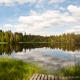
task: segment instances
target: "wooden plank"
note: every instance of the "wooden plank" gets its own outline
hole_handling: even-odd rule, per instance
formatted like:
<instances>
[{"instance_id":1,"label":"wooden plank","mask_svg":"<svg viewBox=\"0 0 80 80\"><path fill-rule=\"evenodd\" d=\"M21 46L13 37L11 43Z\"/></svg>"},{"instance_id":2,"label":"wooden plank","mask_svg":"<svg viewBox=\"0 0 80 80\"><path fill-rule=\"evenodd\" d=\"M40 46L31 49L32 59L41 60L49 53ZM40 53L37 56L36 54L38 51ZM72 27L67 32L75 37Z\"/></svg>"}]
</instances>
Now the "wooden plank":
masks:
<instances>
[{"instance_id":1,"label":"wooden plank","mask_svg":"<svg viewBox=\"0 0 80 80\"><path fill-rule=\"evenodd\" d=\"M40 80L41 78L41 74L39 74L37 78L37 80Z\"/></svg>"},{"instance_id":2,"label":"wooden plank","mask_svg":"<svg viewBox=\"0 0 80 80\"><path fill-rule=\"evenodd\" d=\"M48 79L46 80L51 80L51 75L48 75Z\"/></svg>"},{"instance_id":3,"label":"wooden plank","mask_svg":"<svg viewBox=\"0 0 80 80\"><path fill-rule=\"evenodd\" d=\"M33 74L31 78L29 79L32 80L33 80L36 74Z\"/></svg>"},{"instance_id":4,"label":"wooden plank","mask_svg":"<svg viewBox=\"0 0 80 80\"><path fill-rule=\"evenodd\" d=\"M41 75L41 80L44 80L44 74Z\"/></svg>"},{"instance_id":5,"label":"wooden plank","mask_svg":"<svg viewBox=\"0 0 80 80\"><path fill-rule=\"evenodd\" d=\"M59 76L59 80L62 80L62 77Z\"/></svg>"},{"instance_id":6,"label":"wooden plank","mask_svg":"<svg viewBox=\"0 0 80 80\"><path fill-rule=\"evenodd\" d=\"M57 76L57 80L60 80L59 76Z\"/></svg>"},{"instance_id":7,"label":"wooden plank","mask_svg":"<svg viewBox=\"0 0 80 80\"><path fill-rule=\"evenodd\" d=\"M56 80L58 80L58 77L56 76L53 78Z\"/></svg>"},{"instance_id":8,"label":"wooden plank","mask_svg":"<svg viewBox=\"0 0 80 80\"><path fill-rule=\"evenodd\" d=\"M55 80L59 80L59 77L57 76L54 77Z\"/></svg>"},{"instance_id":9,"label":"wooden plank","mask_svg":"<svg viewBox=\"0 0 80 80\"><path fill-rule=\"evenodd\" d=\"M69 80L68 77L64 77L67 79L64 80Z\"/></svg>"},{"instance_id":10,"label":"wooden plank","mask_svg":"<svg viewBox=\"0 0 80 80\"><path fill-rule=\"evenodd\" d=\"M64 77L62 77L62 80L66 80L66 78Z\"/></svg>"},{"instance_id":11,"label":"wooden plank","mask_svg":"<svg viewBox=\"0 0 80 80\"><path fill-rule=\"evenodd\" d=\"M50 75L38 74L33 74L33 76L29 79L32 80L69 80L71 78L69 77L63 77Z\"/></svg>"},{"instance_id":12,"label":"wooden plank","mask_svg":"<svg viewBox=\"0 0 80 80\"><path fill-rule=\"evenodd\" d=\"M51 80L54 80L54 76L51 76Z\"/></svg>"},{"instance_id":13,"label":"wooden plank","mask_svg":"<svg viewBox=\"0 0 80 80\"><path fill-rule=\"evenodd\" d=\"M38 76L38 74L36 74L33 80L36 80Z\"/></svg>"},{"instance_id":14,"label":"wooden plank","mask_svg":"<svg viewBox=\"0 0 80 80\"><path fill-rule=\"evenodd\" d=\"M45 75L44 80L47 80L47 75Z\"/></svg>"}]
</instances>

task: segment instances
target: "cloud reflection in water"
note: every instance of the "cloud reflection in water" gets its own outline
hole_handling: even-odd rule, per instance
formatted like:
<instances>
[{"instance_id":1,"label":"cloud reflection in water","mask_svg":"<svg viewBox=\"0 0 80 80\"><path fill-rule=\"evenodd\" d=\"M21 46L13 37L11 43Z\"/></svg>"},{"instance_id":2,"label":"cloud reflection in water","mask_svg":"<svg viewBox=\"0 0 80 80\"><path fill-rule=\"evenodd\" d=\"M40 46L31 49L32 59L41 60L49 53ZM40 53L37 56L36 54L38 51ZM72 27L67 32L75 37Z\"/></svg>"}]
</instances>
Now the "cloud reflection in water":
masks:
<instances>
[{"instance_id":1,"label":"cloud reflection in water","mask_svg":"<svg viewBox=\"0 0 80 80\"><path fill-rule=\"evenodd\" d=\"M73 54L70 53L72 53L71 51L69 52L66 51L66 53L65 51L63 56L58 56L59 55L54 54L54 50L52 50L52 53L50 55L45 53L48 51L48 52L51 51L48 47L47 49L45 48L37 48L35 49L30 50L32 51L26 50L25 52L24 48L22 52L18 52L11 55L13 58L17 58L21 59L25 61L34 62L38 63L40 66L47 67L47 69L55 69L55 70L60 68L63 67L64 67L70 64L74 64L74 58ZM61 52L59 53L57 54L62 54L60 53L63 51L57 49L56 52L58 50L58 52ZM75 52L73 52L73 53L77 53ZM65 56L66 54L66 57L63 57Z\"/></svg>"}]
</instances>

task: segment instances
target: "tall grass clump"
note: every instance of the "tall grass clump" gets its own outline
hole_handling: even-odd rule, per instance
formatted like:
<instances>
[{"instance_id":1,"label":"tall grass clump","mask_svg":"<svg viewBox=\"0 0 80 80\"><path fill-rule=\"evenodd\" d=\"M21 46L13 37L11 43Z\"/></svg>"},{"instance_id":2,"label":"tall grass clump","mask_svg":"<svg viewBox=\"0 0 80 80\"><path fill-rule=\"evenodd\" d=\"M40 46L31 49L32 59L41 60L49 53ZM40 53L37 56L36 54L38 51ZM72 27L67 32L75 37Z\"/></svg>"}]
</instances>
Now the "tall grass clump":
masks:
<instances>
[{"instance_id":1,"label":"tall grass clump","mask_svg":"<svg viewBox=\"0 0 80 80\"><path fill-rule=\"evenodd\" d=\"M65 76L70 77L70 80L80 80L80 65L74 65L72 66L67 66L66 68L62 68L59 73L60 76Z\"/></svg>"},{"instance_id":2,"label":"tall grass clump","mask_svg":"<svg viewBox=\"0 0 80 80\"><path fill-rule=\"evenodd\" d=\"M32 74L37 73L41 72L40 71L40 69L36 64L23 62L22 60L13 59L9 58L0 58L0 80L29 80L29 78L30 78Z\"/></svg>"}]
</instances>

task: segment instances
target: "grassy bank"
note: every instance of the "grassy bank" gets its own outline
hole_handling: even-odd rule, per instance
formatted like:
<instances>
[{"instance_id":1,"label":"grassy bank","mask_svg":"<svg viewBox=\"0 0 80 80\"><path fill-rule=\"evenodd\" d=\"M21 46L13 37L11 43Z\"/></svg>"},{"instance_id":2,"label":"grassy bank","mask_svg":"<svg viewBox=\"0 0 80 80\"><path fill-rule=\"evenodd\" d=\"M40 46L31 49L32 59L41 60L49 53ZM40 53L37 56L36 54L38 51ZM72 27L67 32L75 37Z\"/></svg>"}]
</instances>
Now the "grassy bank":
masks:
<instances>
[{"instance_id":1,"label":"grassy bank","mask_svg":"<svg viewBox=\"0 0 80 80\"><path fill-rule=\"evenodd\" d=\"M7 58L0 58L0 80L29 80L29 79L33 73L40 73L41 70L40 69L36 64L30 63L26 63L20 60L11 59Z\"/></svg>"},{"instance_id":2,"label":"grassy bank","mask_svg":"<svg viewBox=\"0 0 80 80\"><path fill-rule=\"evenodd\" d=\"M69 80L80 80L80 65L75 65L73 66L68 66L65 68L63 68L59 71L58 72L59 76L67 76L73 78Z\"/></svg>"},{"instance_id":3,"label":"grassy bank","mask_svg":"<svg viewBox=\"0 0 80 80\"><path fill-rule=\"evenodd\" d=\"M32 63L27 62L29 63L24 62L21 60L14 59L8 58L0 58L0 80L29 80L29 78L33 75L31 74L38 73L45 74L49 74L57 76L66 76L70 77L68 76L72 77L76 77L73 79L69 79L72 80L79 80L80 78L80 65L70 66L69 66L65 68L60 69L60 70L55 71L51 70L53 71L48 71L41 68L36 64ZM79 78L76 78L77 77Z\"/></svg>"}]
</instances>

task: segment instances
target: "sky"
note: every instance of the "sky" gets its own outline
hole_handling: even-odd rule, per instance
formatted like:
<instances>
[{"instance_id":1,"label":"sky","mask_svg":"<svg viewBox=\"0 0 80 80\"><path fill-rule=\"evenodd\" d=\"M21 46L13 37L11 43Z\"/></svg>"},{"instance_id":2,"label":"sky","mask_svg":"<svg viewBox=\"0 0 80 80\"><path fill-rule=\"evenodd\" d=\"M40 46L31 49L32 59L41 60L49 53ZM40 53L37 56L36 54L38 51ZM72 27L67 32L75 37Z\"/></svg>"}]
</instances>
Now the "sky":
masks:
<instances>
[{"instance_id":1,"label":"sky","mask_svg":"<svg viewBox=\"0 0 80 80\"><path fill-rule=\"evenodd\" d=\"M0 0L0 29L4 31L11 30L13 32L22 32L24 34L26 31L26 34L39 35L47 36L52 35L59 35L65 33L73 33L73 32L77 34L80 34L80 0Z\"/></svg>"}]
</instances>

